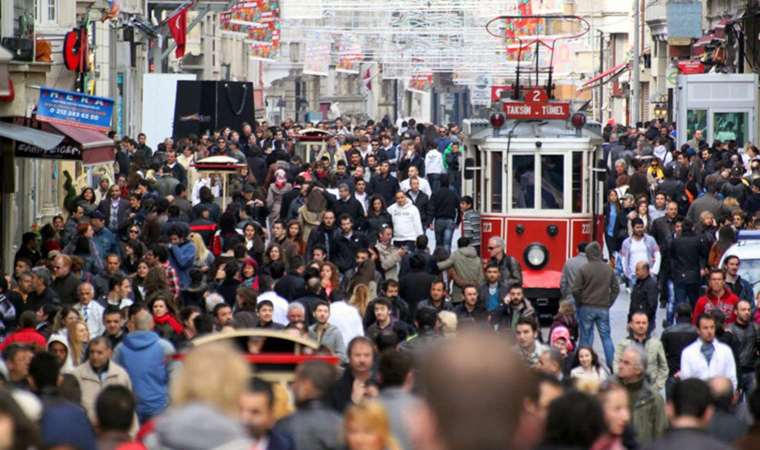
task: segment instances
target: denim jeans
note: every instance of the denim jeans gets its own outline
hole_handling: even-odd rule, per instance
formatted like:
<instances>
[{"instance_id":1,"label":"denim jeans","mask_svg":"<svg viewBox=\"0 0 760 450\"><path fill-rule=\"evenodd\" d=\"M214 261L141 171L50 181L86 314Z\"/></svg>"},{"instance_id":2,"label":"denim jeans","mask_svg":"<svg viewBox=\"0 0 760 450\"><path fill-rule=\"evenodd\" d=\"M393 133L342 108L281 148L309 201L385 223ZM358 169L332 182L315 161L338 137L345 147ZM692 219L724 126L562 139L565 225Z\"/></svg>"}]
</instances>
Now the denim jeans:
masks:
<instances>
[{"instance_id":1,"label":"denim jeans","mask_svg":"<svg viewBox=\"0 0 760 450\"><path fill-rule=\"evenodd\" d=\"M440 180L441 174L435 173L433 174L428 174L426 177L428 181L430 186L431 192L435 192L440 189Z\"/></svg>"},{"instance_id":2,"label":"denim jeans","mask_svg":"<svg viewBox=\"0 0 760 450\"><path fill-rule=\"evenodd\" d=\"M614 346L611 338L609 309L605 308L581 305L578 309L578 319L580 331L580 345L592 347L594 339L593 329L595 324L600 335L604 351L606 361L609 368L613 370L614 352Z\"/></svg>"},{"instance_id":3,"label":"denim jeans","mask_svg":"<svg viewBox=\"0 0 760 450\"><path fill-rule=\"evenodd\" d=\"M700 283L687 284L685 283L674 282L674 293L675 299L674 312L677 307L680 304L688 301L693 311L699 296Z\"/></svg>"},{"instance_id":4,"label":"denim jeans","mask_svg":"<svg viewBox=\"0 0 760 450\"><path fill-rule=\"evenodd\" d=\"M436 247L444 247L450 251L454 228L454 220L450 219L442 219L435 219L434 228L436 243Z\"/></svg>"}]
</instances>

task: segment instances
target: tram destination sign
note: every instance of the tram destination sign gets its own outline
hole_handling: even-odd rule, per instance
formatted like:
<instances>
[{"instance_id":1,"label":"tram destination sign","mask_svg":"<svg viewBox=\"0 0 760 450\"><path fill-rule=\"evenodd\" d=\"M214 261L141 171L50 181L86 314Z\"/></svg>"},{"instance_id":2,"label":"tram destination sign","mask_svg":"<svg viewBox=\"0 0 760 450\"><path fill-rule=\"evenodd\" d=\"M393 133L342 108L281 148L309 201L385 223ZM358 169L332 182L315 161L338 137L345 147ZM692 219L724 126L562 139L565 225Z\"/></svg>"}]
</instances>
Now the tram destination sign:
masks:
<instances>
[{"instance_id":1,"label":"tram destination sign","mask_svg":"<svg viewBox=\"0 0 760 450\"><path fill-rule=\"evenodd\" d=\"M507 101L503 103L503 111L508 119L534 119L557 120L565 120L569 118L570 112L569 103L565 102L550 102L547 97L546 92L542 89L532 89L525 92L525 101Z\"/></svg>"}]
</instances>

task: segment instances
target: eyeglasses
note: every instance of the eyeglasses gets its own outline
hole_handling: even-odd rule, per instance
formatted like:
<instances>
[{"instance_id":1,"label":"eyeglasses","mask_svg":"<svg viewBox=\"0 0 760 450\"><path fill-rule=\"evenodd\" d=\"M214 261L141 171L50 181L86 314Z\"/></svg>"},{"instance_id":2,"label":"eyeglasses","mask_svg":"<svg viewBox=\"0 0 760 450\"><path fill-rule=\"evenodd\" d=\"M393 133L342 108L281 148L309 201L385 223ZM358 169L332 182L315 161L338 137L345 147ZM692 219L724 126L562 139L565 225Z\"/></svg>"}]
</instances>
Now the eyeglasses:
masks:
<instances>
[{"instance_id":1,"label":"eyeglasses","mask_svg":"<svg viewBox=\"0 0 760 450\"><path fill-rule=\"evenodd\" d=\"M129 230L129 233L132 234L138 234L139 232L139 230L135 229L131 230Z\"/></svg>"},{"instance_id":2,"label":"eyeglasses","mask_svg":"<svg viewBox=\"0 0 760 450\"><path fill-rule=\"evenodd\" d=\"M492 250L500 248L495 246L494 246L490 246L486 248L489 250Z\"/></svg>"}]
</instances>

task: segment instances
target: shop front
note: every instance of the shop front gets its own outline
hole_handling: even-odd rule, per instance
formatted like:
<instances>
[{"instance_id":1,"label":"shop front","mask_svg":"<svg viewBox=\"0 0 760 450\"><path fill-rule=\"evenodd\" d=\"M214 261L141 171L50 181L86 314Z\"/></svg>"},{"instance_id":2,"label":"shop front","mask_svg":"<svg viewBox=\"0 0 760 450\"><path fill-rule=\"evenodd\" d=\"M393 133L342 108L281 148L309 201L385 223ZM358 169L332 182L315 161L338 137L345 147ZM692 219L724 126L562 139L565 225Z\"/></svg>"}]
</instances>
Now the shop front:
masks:
<instances>
[{"instance_id":1,"label":"shop front","mask_svg":"<svg viewBox=\"0 0 760 450\"><path fill-rule=\"evenodd\" d=\"M13 256L17 250L23 233L37 229L58 214L66 214L62 206L66 193L65 186L69 178L72 186L77 186L77 179L86 174L88 168L98 165L113 166L114 156L114 144L112 140L100 132L69 125L45 123L31 118L6 118L0 125L0 208L0 235L1 241L0 266L5 272L12 270Z\"/></svg>"}]
</instances>

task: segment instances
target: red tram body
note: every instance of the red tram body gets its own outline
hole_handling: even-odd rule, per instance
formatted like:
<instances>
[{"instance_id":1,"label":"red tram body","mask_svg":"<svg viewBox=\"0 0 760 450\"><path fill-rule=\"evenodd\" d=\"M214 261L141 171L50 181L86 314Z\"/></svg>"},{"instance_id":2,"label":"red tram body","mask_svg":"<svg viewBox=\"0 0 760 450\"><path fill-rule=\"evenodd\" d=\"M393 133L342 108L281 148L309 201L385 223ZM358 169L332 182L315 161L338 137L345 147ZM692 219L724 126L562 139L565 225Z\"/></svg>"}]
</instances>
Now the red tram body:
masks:
<instances>
[{"instance_id":1,"label":"red tram body","mask_svg":"<svg viewBox=\"0 0 760 450\"><path fill-rule=\"evenodd\" d=\"M599 126L585 123L576 128L569 120L506 120L501 127L494 127L488 120L467 120L464 125L465 137L465 165L463 191L464 195L472 195L481 214L481 255L485 260L489 256L487 246L488 239L496 235L505 241L507 254L516 258L521 263L525 295L537 306L540 317L545 320L556 313L561 296L560 283L562 269L567 259L577 254L578 243L591 241L596 234L595 219L598 215L600 200L597 196L597 179L594 167L602 140Z\"/></svg>"}]
</instances>

